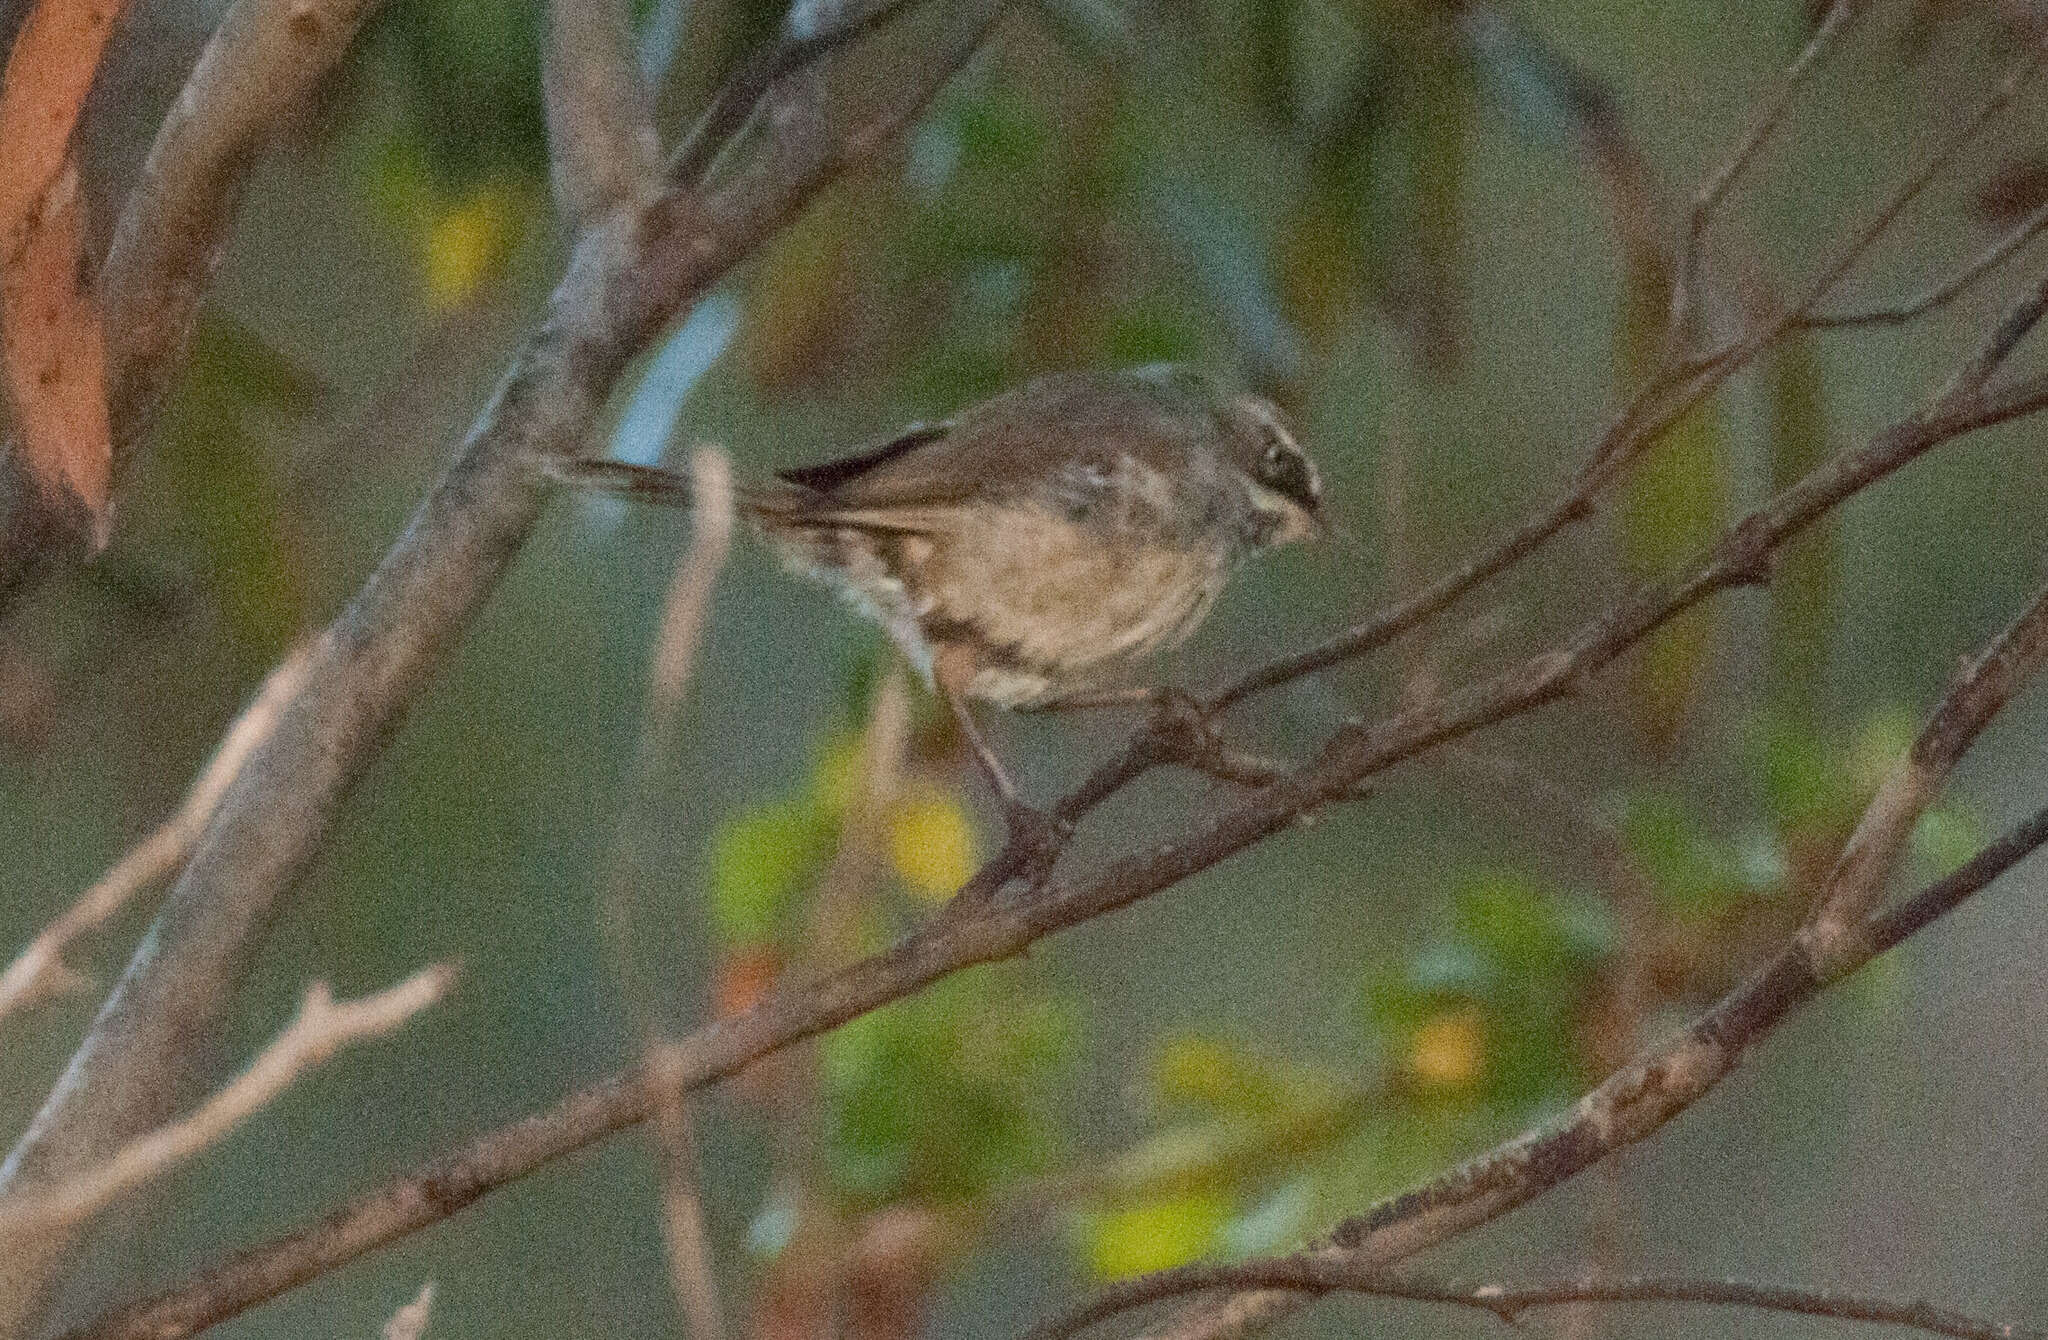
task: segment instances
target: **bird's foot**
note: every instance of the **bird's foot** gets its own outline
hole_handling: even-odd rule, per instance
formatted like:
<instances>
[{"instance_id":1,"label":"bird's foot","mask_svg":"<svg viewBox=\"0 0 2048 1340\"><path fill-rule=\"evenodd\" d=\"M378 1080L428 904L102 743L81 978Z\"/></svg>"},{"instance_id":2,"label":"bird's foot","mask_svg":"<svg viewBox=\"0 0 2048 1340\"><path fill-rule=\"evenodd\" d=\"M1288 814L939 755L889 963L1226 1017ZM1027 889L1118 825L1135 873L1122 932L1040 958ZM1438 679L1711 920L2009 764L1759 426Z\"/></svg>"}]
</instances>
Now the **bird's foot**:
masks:
<instances>
[{"instance_id":1,"label":"bird's foot","mask_svg":"<svg viewBox=\"0 0 2048 1340\"><path fill-rule=\"evenodd\" d=\"M1169 760L1229 783L1252 788L1267 786L1287 774L1286 765L1230 746L1221 731L1211 706L1175 686L1152 689L1149 729Z\"/></svg>"}]
</instances>

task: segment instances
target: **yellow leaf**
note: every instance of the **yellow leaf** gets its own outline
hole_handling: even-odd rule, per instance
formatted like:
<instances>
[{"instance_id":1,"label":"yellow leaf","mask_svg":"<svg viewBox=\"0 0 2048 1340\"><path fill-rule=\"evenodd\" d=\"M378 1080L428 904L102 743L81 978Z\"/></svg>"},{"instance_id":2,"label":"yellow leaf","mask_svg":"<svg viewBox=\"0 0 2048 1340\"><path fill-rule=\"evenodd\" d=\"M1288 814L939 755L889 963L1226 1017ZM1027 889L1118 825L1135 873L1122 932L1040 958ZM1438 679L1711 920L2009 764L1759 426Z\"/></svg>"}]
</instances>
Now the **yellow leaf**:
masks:
<instances>
[{"instance_id":1,"label":"yellow leaf","mask_svg":"<svg viewBox=\"0 0 2048 1340\"><path fill-rule=\"evenodd\" d=\"M1467 1087L1478 1079L1485 1061L1485 1025L1477 1008L1468 1008L1437 1015L1420 1025L1410 1040L1407 1069L1424 1088L1442 1089Z\"/></svg>"},{"instance_id":2,"label":"yellow leaf","mask_svg":"<svg viewBox=\"0 0 2048 1340\"><path fill-rule=\"evenodd\" d=\"M812 772L812 793L819 807L835 820L842 818L864 783L864 755L861 736L854 732L839 732L827 742Z\"/></svg>"},{"instance_id":3,"label":"yellow leaf","mask_svg":"<svg viewBox=\"0 0 2048 1340\"><path fill-rule=\"evenodd\" d=\"M1213 1252L1232 1207L1227 1197L1215 1191L1197 1191L1127 1209L1111 1211L1092 1218L1088 1246L1089 1266L1099 1279L1118 1279L1184 1264Z\"/></svg>"},{"instance_id":4,"label":"yellow leaf","mask_svg":"<svg viewBox=\"0 0 2048 1340\"><path fill-rule=\"evenodd\" d=\"M463 199L431 209L421 241L422 282L427 303L436 311L450 311L467 303L502 264L516 239L517 210L511 189L501 181L482 184Z\"/></svg>"},{"instance_id":5,"label":"yellow leaf","mask_svg":"<svg viewBox=\"0 0 2048 1340\"><path fill-rule=\"evenodd\" d=\"M972 874L975 867L974 837L966 813L953 793L928 783L911 786L895 806L889 825L890 861L914 894L934 901L952 895Z\"/></svg>"}]
</instances>

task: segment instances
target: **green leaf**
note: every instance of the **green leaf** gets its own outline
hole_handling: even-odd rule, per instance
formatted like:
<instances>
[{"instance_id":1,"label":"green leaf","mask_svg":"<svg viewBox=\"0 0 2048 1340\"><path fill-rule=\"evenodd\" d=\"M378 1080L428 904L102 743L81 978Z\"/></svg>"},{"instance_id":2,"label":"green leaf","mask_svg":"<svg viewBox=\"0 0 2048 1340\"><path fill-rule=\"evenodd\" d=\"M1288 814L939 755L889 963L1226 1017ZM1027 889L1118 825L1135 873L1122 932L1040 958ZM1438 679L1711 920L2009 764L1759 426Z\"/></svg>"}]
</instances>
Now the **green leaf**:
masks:
<instances>
[{"instance_id":1,"label":"green leaf","mask_svg":"<svg viewBox=\"0 0 2048 1340\"><path fill-rule=\"evenodd\" d=\"M1087 1258L1092 1272L1099 1279L1114 1280L1189 1263L1217 1250L1233 1208L1230 1198L1216 1190L1199 1190L1133 1207L1083 1216Z\"/></svg>"},{"instance_id":2,"label":"green leaf","mask_svg":"<svg viewBox=\"0 0 2048 1340\"><path fill-rule=\"evenodd\" d=\"M759 806L722 825L712 840L711 909L714 929L726 944L759 944L776 939L784 924L790 900L821 873L831 854L834 827L818 806L808 802L781 801Z\"/></svg>"},{"instance_id":3,"label":"green leaf","mask_svg":"<svg viewBox=\"0 0 2048 1340\"><path fill-rule=\"evenodd\" d=\"M1836 554L1839 530L1832 511L1780 548L1770 588L1771 602L1768 641L1774 700L1786 711L1812 723L1821 717L1839 590ZM1770 420L1771 485L1774 495L1790 487L1826 457L1828 449L1827 407L1814 333L1794 332L1775 344L1767 356Z\"/></svg>"},{"instance_id":4,"label":"green leaf","mask_svg":"<svg viewBox=\"0 0 2048 1340\"><path fill-rule=\"evenodd\" d=\"M950 978L924 993L853 1021L824 1039L820 1051L827 1129L824 1158L839 1194L855 1205L875 1205L910 1198L941 1202L973 1201L1001 1184L1043 1168L1060 1139L1046 1102L1074 1051L1075 1023L1071 1008L1057 996L1018 999L1014 986L987 972Z\"/></svg>"}]
</instances>

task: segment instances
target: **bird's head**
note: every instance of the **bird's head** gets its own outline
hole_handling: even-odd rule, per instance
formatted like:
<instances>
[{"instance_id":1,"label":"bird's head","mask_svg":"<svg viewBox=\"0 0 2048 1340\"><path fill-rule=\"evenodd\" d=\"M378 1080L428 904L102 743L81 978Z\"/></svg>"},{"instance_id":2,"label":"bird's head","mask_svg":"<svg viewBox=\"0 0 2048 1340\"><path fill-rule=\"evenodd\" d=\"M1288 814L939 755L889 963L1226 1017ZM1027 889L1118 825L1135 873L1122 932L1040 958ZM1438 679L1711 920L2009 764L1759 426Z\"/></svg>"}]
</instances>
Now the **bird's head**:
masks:
<instances>
[{"instance_id":1,"label":"bird's head","mask_svg":"<svg viewBox=\"0 0 2048 1340\"><path fill-rule=\"evenodd\" d=\"M1271 546L1319 537L1327 531L1322 514L1322 485L1318 469L1296 439L1277 407L1259 396L1241 395L1228 399L1217 412L1226 435L1228 462L1240 477L1252 509L1256 544Z\"/></svg>"}]
</instances>

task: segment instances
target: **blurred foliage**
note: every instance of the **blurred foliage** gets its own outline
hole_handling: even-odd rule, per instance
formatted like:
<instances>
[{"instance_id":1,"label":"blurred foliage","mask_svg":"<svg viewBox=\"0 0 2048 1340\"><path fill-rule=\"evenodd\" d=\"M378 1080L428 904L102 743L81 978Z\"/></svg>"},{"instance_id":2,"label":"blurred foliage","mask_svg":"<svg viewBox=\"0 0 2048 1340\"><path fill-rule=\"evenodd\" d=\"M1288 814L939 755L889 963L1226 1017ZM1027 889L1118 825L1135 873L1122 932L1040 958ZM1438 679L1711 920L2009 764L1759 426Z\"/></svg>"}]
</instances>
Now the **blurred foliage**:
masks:
<instances>
[{"instance_id":1,"label":"blurred foliage","mask_svg":"<svg viewBox=\"0 0 2048 1340\"><path fill-rule=\"evenodd\" d=\"M1844 740L1819 737L1793 717L1772 718L1752 733L1751 766L1760 783L1747 808L1753 821L1730 830L1726 812L1670 790L1640 790L1618 798L1617 864L1601 868L1606 882L1577 888L1530 869L1495 869L1463 875L1444 896L1442 929L1413 951L1366 967L1359 982L1363 1051L1354 1071L1293 1063L1214 1037L1180 1036L1159 1043L1149 1085L1160 1128L1071 1185L1091 1206L1073 1217L1090 1271L1108 1279L1214 1256L1283 1248L1339 1214L1437 1168L1475 1141L1498 1139L1580 1092L1635 1048L1642 1030L1667 1010L1695 1010L1728 988L1802 916L1864 807L1913 738L1911 717L1885 711ZM1943 871L1982 845L1981 827L1953 802L1933 809L1914 832L1913 852L1922 870Z\"/></svg>"},{"instance_id":2,"label":"blurred foliage","mask_svg":"<svg viewBox=\"0 0 2048 1340\"><path fill-rule=\"evenodd\" d=\"M157 431L157 451L177 518L177 542L190 554L202 579L218 599L228 637L253 666L268 665L296 639L307 621L299 544L294 521L283 509L274 448L281 427L295 426L325 410L330 392L318 377L285 357L246 325L220 314L207 314L198 324L187 372L164 410Z\"/></svg>"}]
</instances>

